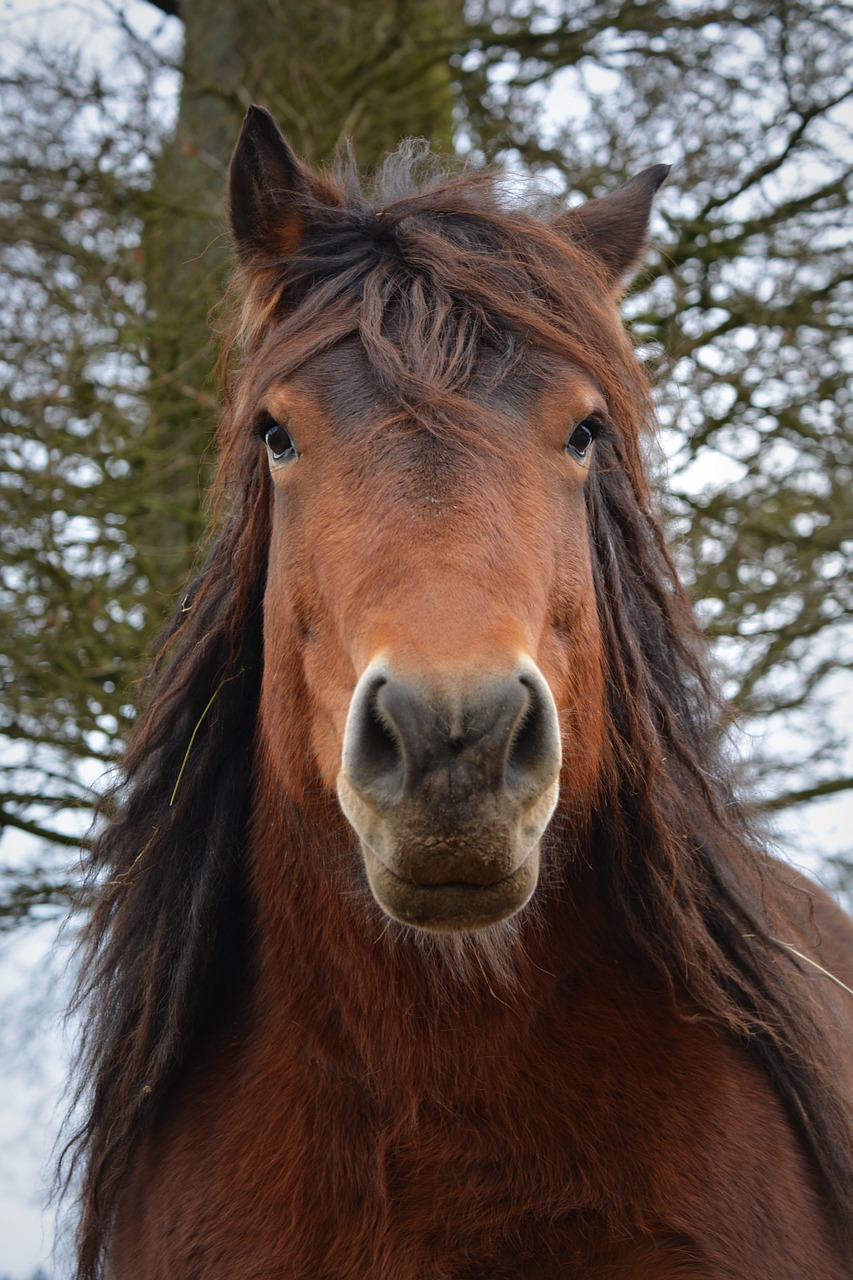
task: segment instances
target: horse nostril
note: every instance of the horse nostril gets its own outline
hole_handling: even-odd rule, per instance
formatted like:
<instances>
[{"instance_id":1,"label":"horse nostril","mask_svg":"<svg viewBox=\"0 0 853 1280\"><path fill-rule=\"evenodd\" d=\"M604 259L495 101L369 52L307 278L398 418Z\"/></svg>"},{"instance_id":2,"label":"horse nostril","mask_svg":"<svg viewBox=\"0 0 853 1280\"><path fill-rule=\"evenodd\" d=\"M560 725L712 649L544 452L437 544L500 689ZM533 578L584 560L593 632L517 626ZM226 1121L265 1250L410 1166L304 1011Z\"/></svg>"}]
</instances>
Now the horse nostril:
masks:
<instances>
[{"instance_id":1,"label":"horse nostril","mask_svg":"<svg viewBox=\"0 0 853 1280\"><path fill-rule=\"evenodd\" d=\"M404 760L400 741L390 720L381 709L381 693L387 682L386 677L380 676L361 692L359 703L350 719L349 736L346 752L349 773L354 784L367 795L387 803L397 798L404 784Z\"/></svg>"},{"instance_id":2,"label":"horse nostril","mask_svg":"<svg viewBox=\"0 0 853 1280\"><path fill-rule=\"evenodd\" d=\"M517 723L506 759L505 778L508 789L522 798L529 792L532 796L538 794L545 780L558 773L560 765L560 739L557 721L551 698L544 695L538 681L527 673L518 678L529 694L527 704Z\"/></svg>"},{"instance_id":3,"label":"horse nostril","mask_svg":"<svg viewBox=\"0 0 853 1280\"><path fill-rule=\"evenodd\" d=\"M350 785L377 810L386 811L406 801L449 808L501 793L513 805L528 806L553 784L560 770L560 746L556 712L548 686L537 670L525 668L513 675L483 679L460 686L393 676L385 669L366 674L356 689L344 733L343 768Z\"/></svg>"},{"instance_id":4,"label":"horse nostril","mask_svg":"<svg viewBox=\"0 0 853 1280\"><path fill-rule=\"evenodd\" d=\"M402 765L402 753L398 739L393 729L383 716L375 697L369 707L362 747L367 753L370 764L378 770L386 772Z\"/></svg>"}]
</instances>

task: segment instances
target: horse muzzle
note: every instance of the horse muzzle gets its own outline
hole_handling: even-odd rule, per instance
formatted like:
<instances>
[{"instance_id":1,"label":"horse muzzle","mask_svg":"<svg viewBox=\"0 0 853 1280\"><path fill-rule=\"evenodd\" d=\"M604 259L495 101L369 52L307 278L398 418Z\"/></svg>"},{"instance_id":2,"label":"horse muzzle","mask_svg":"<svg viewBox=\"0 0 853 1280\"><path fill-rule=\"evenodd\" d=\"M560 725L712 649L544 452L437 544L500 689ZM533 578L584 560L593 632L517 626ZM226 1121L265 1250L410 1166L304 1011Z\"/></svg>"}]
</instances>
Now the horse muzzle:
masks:
<instances>
[{"instance_id":1,"label":"horse muzzle","mask_svg":"<svg viewBox=\"0 0 853 1280\"><path fill-rule=\"evenodd\" d=\"M379 658L370 664L357 684L347 717L337 790L342 809L359 837L368 881L374 897L388 915L407 925L434 931L466 931L486 927L511 916L529 901L538 881L540 840L557 802L561 756L559 725L553 697L538 667L525 658L510 675L447 678L404 675Z\"/></svg>"}]
</instances>

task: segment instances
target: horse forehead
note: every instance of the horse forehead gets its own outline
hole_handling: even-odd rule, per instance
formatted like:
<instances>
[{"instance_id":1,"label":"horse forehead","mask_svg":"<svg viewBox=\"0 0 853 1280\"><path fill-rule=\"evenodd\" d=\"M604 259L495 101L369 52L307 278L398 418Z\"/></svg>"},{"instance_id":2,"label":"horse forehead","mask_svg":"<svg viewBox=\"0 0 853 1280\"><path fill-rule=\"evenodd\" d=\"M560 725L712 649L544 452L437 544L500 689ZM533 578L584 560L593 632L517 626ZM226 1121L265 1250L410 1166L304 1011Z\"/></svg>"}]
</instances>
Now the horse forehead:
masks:
<instances>
[{"instance_id":1,"label":"horse forehead","mask_svg":"<svg viewBox=\"0 0 853 1280\"><path fill-rule=\"evenodd\" d=\"M353 429L361 424L387 416L392 407L378 376L371 367L360 345L355 342L345 342L317 355L298 371L293 381L301 394L313 401L326 419L346 429Z\"/></svg>"},{"instance_id":2,"label":"horse forehead","mask_svg":"<svg viewBox=\"0 0 853 1280\"><path fill-rule=\"evenodd\" d=\"M572 393L582 402L602 395L599 384L580 363L542 351L529 350L513 362L509 373L502 370L501 354L486 345L479 351L475 372L467 386L455 390L461 401L473 402L519 421L559 413ZM339 428L345 435L357 437L362 430L391 417L398 420L401 406L388 391L357 340L344 341L313 357L286 379L290 392L305 405L314 408L332 428ZM416 419L418 406L430 389L421 390L413 379L412 394L407 405ZM445 409L453 396L441 395Z\"/></svg>"}]
</instances>

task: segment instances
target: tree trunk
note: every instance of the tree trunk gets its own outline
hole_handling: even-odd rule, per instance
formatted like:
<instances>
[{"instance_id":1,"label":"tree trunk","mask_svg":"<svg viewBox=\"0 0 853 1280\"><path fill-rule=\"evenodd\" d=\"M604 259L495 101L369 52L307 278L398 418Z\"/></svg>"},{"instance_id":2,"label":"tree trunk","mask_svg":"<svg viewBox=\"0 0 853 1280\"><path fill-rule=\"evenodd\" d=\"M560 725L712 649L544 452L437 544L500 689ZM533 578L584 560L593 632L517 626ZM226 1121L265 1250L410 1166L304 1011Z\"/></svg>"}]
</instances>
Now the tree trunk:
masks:
<instances>
[{"instance_id":1,"label":"tree trunk","mask_svg":"<svg viewBox=\"0 0 853 1280\"><path fill-rule=\"evenodd\" d=\"M145 278L151 313L148 355L151 374L146 438L151 478L151 507L137 547L161 610L167 611L187 572L203 525L201 496L207 487L205 457L212 431L216 390L211 377L216 352L208 327L208 312L224 292L229 264L223 200L228 160L246 107L255 100L273 111L297 151L314 162L327 161L347 138L353 139L361 166L375 164L406 135L426 136L438 150L452 148L454 91L450 58L463 33L462 0L350 0L343 6L328 0L262 0L182 0L179 11L185 26L183 80L176 132L159 161L144 234Z\"/></svg>"}]
</instances>

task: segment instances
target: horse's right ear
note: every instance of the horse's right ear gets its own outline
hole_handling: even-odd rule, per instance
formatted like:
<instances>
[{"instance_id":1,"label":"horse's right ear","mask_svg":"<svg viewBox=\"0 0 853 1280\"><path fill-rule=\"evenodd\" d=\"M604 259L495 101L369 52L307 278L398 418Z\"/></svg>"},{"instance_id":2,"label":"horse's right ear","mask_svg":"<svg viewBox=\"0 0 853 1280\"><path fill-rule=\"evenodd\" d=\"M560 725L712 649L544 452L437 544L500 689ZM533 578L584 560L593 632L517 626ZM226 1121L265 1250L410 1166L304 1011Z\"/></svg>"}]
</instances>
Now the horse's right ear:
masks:
<instances>
[{"instance_id":1,"label":"horse's right ear","mask_svg":"<svg viewBox=\"0 0 853 1280\"><path fill-rule=\"evenodd\" d=\"M252 105L248 110L230 162L229 179L229 202L230 224L235 250L241 261L281 258L294 250L301 240L304 197L313 194L313 174L297 157L281 133L272 115L262 107Z\"/></svg>"}]
</instances>

